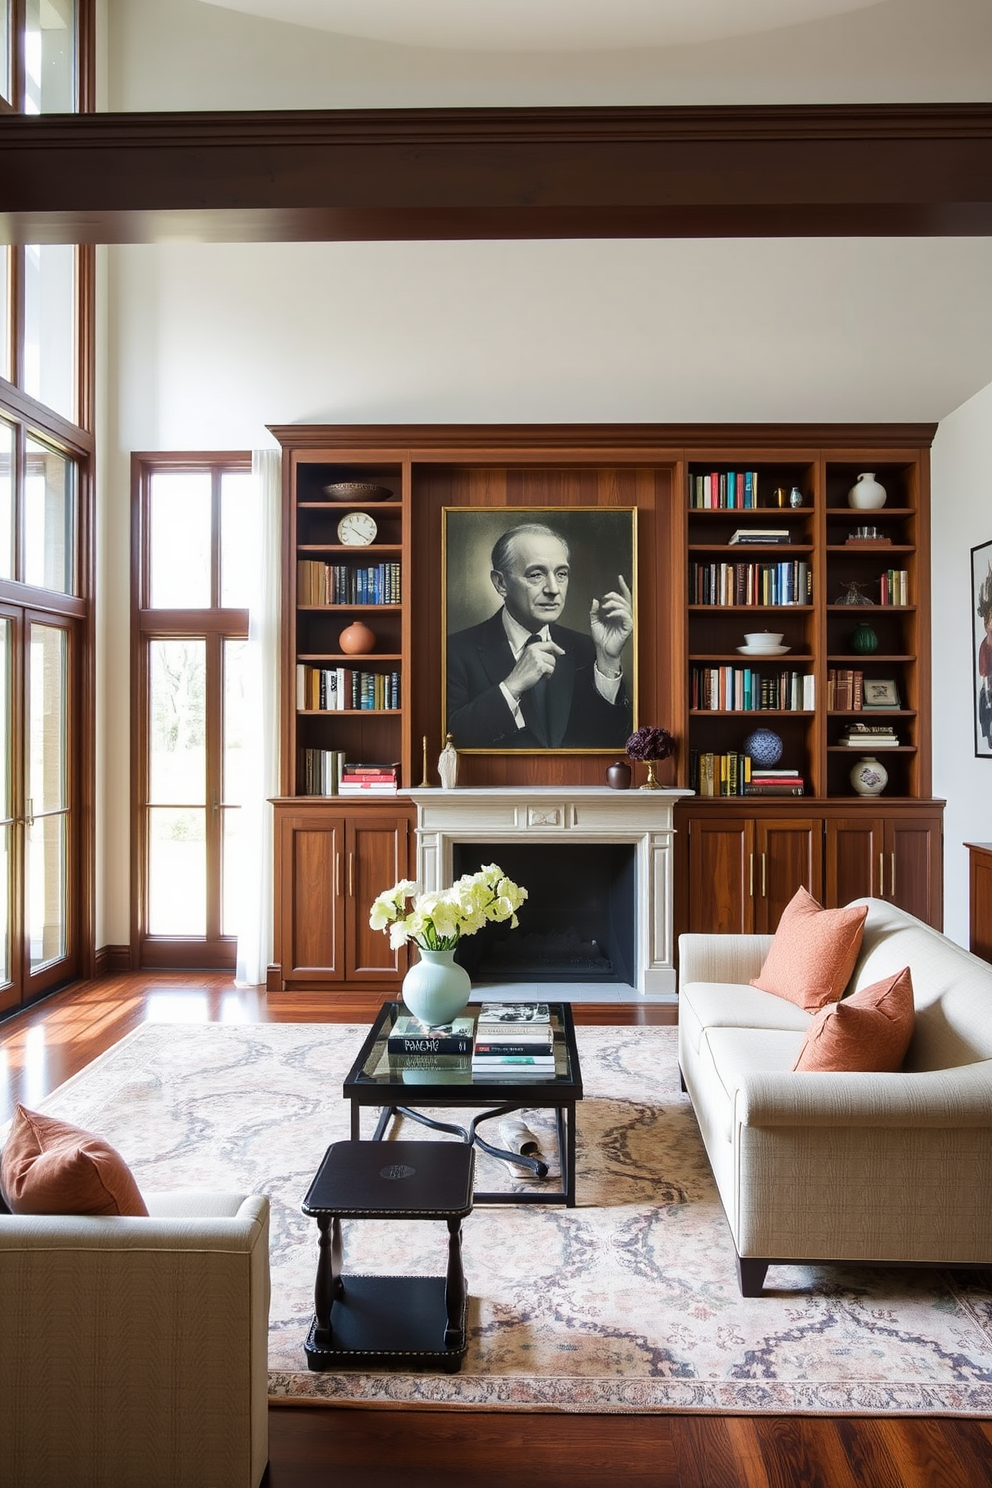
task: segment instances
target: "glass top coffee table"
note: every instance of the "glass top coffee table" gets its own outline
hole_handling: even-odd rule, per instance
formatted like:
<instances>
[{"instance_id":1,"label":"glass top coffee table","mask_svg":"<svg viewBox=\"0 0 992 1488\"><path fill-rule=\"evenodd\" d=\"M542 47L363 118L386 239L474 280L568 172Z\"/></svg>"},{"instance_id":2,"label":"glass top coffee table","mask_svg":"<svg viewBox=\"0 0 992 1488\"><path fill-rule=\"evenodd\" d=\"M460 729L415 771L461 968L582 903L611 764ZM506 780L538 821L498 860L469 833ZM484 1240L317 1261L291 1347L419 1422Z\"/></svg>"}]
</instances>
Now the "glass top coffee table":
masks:
<instances>
[{"instance_id":1,"label":"glass top coffee table","mask_svg":"<svg viewBox=\"0 0 992 1488\"><path fill-rule=\"evenodd\" d=\"M343 1095L351 1104L351 1140L361 1140L361 1115L363 1106L380 1110L372 1140L381 1140L393 1119L401 1115L438 1131L450 1133L496 1157L530 1169L538 1179L547 1175L547 1165L538 1159L508 1151L485 1140L477 1130L481 1124L522 1109L554 1111L561 1168L561 1189L474 1193L475 1203L558 1203L574 1208L576 1152L575 1106L584 1094L571 1007L568 1003L548 1003L554 1031L555 1072L494 1077L472 1074L471 1056L401 1056L389 1054L386 1041L397 1017L408 1012L401 1002L388 1002L381 1008L344 1082ZM471 1108L474 1113L465 1125L440 1121L424 1115L424 1108ZM477 1013L477 1007L468 1006L466 1014Z\"/></svg>"}]
</instances>

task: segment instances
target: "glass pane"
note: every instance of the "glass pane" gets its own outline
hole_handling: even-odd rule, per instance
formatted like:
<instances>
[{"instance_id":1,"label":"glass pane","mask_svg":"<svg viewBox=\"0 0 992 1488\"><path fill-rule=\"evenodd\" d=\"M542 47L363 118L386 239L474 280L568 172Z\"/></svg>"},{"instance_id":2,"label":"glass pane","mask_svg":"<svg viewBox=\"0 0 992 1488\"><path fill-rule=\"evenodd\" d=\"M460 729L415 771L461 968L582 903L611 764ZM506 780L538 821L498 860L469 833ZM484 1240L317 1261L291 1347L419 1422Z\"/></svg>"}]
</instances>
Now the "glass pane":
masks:
<instances>
[{"instance_id":1,"label":"glass pane","mask_svg":"<svg viewBox=\"0 0 992 1488\"><path fill-rule=\"evenodd\" d=\"M11 73L11 50L10 5L9 0L0 0L0 94L8 103L12 102Z\"/></svg>"},{"instance_id":2,"label":"glass pane","mask_svg":"<svg viewBox=\"0 0 992 1488\"><path fill-rule=\"evenodd\" d=\"M67 700L67 634L63 629L33 623L30 629L28 718L29 740L27 779L28 815L38 817L43 813L63 810L67 805L66 730Z\"/></svg>"},{"instance_id":3,"label":"glass pane","mask_svg":"<svg viewBox=\"0 0 992 1488\"><path fill-rule=\"evenodd\" d=\"M221 594L220 603L222 607L248 608L251 601L252 578L256 570L256 532L253 518L255 507L251 500L254 478L250 471L223 473L221 477Z\"/></svg>"},{"instance_id":4,"label":"glass pane","mask_svg":"<svg viewBox=\"0 0 992 1488\"><path fill-rule=\"evenodd\" d=\"M26 442L25 501L24 520L25 564L24 582L62 593L72 592L74 563L72 528L75 469L73 461L30 438Z\"/></svg>"},{"instance_id":5,"label":"glass pane","mask_svg":"<svg viewBox=\"0 0 992 1488\"><path fill-rule=\"evenodd\" d=\"M208 608L211 604L211 480L209 472L154 472L150 482L150 522L149 545L150 579L149 606L161 608Z\"/></svg>"},{"instance_id":6,"label":"glass pane","mask_svg":"<svg viewBox=\"0 0 992 1488\"><path fill-rule=\"evenodd\" d=\"M10 249L5 245L0 245L0 375L10 381L11 377L10 356L10 282L9 278L10 258Z\"/></svg>"},{"instance_id":7,"label":"glass pane","mask_svg":"<svg viewBox=\"0 0 992 1488\"><path fill-rule=\"evenodd\" d=\"M149 643L149 737L149 804L204 805L206 798L206 765L205 688L206 644L202 639L155 640Z\"/></svg>"},{"instance_id":8,"label":"glass pane","mask_svg":"<svg viewBox=\"0 0 992 1488\"><path fill-rule=\"evenodd\" d=\"M76 417L75 383L76 341L76 253L72 244L28 245L24 250L24 357L23 386L27 393L71 421Z\"/></svg>"},{"instance_id":9,"label":"glass pane","mask_svg":"<svg viewBox=\"0 0 992 1488\"><path fill-rule=\"evenodd\" d=\"M0 578L14 578L13 555L13 509L15 434L13 427L0 420Z\"/></svg>"},{"instance_id":10,"label":"glass pane","mask_svg":"<svg viewBox=\"0 0 992 1488\"><path fill-rule=\"evenodd\" d=\"M24 113L74 112L76 107L75 70L75 0L25 0L25 92Z\"/></svg>"},{"instance_id":11,"label":"glass pane","mask_svg":"<svg viewBox=\"0 0 992 1488\"><path fill-rule=\"evenodd\" d=\"M12 826L6 824L0 831L0 982L8 984L11 980L10 947L11 919L10 874Z\"/></svg>"},{"instance_id":12,"label":"glass pane","mask_svg":"<svg viewBox=\"0 0 992 1488\"><path fill-rule=\"evenodd\" d=\"M222 801L226 804L239 805L244 803L245 701L245 664L248 644L242 640L225 640L223 644L224 672L223 769L221 788Z\"/></svg>"},{"instance_id":13,"label":"glass pane","mask_svg":"<svg viewBox=\"0 0 992 1488\"><path fill-rule=\"evenodd\" d=\"M205 811L151 808L149 812L148 853L149 884L148 929L151 934L167 935L204 936L206 931L206 874Z\"/></svg>"},{"instance_id":14,"label":"glass pane","mask_svg":"<svg viewBox=\"0 0 992 1488\"><path fill-rule=\"evenodd\" d=\"M11 622L5 618L0 618L0 752L0 819L10 821L12 814L10 774L12 753L10 684L12 631Z\"/></svg>"},{"instance_id":15,"label":"glass pane","mask_svg":"<svg viewBox=\"0 0 992 1488\"><path fill-rule=\"evenodd\" d=\"M242 813L239 807L223 809L222 816L222 872L221 935L237 936L241 927L241 910L244 903L242 861L240 850Z\"/></svg>"},{"instance_id":16,"label":"glass pane","mask_svg":"<svg viewBox=\"0 0 992 1488\"><path fill-rule=\"evenodd\" d=\"M27 897L27 929L29 944L30 970L34 972L66 955L66 862L67 818L60 814L36 819L28 828L27 838L28 858L26 869Z\"/></svg>"}]
</instances>

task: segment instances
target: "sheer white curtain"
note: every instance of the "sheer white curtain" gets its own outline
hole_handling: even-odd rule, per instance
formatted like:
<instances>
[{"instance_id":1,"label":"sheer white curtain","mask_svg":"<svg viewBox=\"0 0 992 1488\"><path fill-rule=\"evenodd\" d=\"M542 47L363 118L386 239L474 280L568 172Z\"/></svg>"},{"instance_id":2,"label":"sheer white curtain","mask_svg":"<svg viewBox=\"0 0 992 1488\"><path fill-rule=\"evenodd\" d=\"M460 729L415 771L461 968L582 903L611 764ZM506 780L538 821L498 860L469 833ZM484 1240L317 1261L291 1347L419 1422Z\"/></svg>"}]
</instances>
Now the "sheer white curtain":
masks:
<instances>
[{"instance_id":1,"label":"sheer white curtain","mask_svg":"<svg viewBox=\"0 0 992 1488\"><path fill-rule=\"evenodd\" d=\"M281 505L281 451L266 449L253 451L253 523L257 536L257 570L253 581L245 672L246 735L245 786L241 825L242 885L240 925L238 931L236 981L242 985L263 985L273 952L273 873L272 808L268 801L279 790L279 652Z\"/></svg>"}]
</instances>

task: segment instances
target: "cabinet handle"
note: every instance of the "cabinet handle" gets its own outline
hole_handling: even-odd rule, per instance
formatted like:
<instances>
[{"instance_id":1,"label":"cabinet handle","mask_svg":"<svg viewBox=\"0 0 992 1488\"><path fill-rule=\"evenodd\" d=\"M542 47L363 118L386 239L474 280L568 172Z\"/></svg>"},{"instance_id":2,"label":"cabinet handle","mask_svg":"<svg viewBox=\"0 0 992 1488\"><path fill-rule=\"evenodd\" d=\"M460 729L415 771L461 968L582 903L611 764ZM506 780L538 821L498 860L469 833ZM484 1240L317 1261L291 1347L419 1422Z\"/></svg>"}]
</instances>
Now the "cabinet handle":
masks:
<instances>
[{"instance_id":1,"label":"cabinet handle","mask_svg":"<svg viewBox=\"0 0 992 1488\"><path fill-rule=\"evenodd\" d=\"M878 893L879 897L884 897L885 893L884 884L884 854L880 852L879 857L878 884L879 882Z\"/></svg>"},{"instance_id":2,"label":"cabinet handle","mask_svg":"<svg viewBox=\"0 0 992 1488\"><path fill-rule=\"evenodd\" d=\"M754 856L753 852L749 854L749 895L752 899L754 895Z\"/></svg>"},{"instance_id":3,"label":"cabinet handle","mask_svg":"<svg viewBox=\"0 0 992 1488\"><path fill-rule=\"evenodd\" d=\"M334 860L334 892L335 898L339 898L341 893L340 870L340 852L336 852Z\"/></svg>"},{"instance_id":4,"label":"cabinet handle","mask_svg":"<svg viewBox=\"0 0 992 1488\"><path fill-rule=\"evenodd\" d=\"M354 898L354 853L349 851L348 860L348 896Z\"/></svg>"},{"instance_id":5,"label":"cabinet handle","mask_svg":"<svg viewBox=\"0 0 992 1488\"><path fill-rule=\"evenodd\" d=\"M767 898L767 854L762 851L761 858L762 880L762 887L761 892L763 897Z\"/></svg>"},{"instance_id":6,"label":"cabinet handle","mask_svg":"<svg viewBox=\"0 0 992 1488\"><path fill-rule=\"evenodd\" d=\"M896 892L896 854L893 850L890 856L891 872L891 896L894 901Z\"/></svg>"}]
</instances>

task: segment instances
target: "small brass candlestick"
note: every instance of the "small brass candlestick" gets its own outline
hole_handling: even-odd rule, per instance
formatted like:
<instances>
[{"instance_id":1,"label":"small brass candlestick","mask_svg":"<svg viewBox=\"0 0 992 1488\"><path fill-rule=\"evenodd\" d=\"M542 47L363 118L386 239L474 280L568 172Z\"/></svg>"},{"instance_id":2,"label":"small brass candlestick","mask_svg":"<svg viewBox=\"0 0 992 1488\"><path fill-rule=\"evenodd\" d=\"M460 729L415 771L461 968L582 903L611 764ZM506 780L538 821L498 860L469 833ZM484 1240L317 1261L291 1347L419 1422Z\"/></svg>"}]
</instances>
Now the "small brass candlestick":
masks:
<instances>
[{"instance_id":1,"label":"small brass candlestick","mask_svg":"<svg viewBox=\"0 0 992 1488\"><path fill-rule=\"evenodd\" d=\"M428 758L427 754L428 744L428 739L426 735L423 736L422 751L423 757L422 761L423 777L420 783L420 788L431 788L431 783L428 778Z\"/></svg>"}]
</instances>

